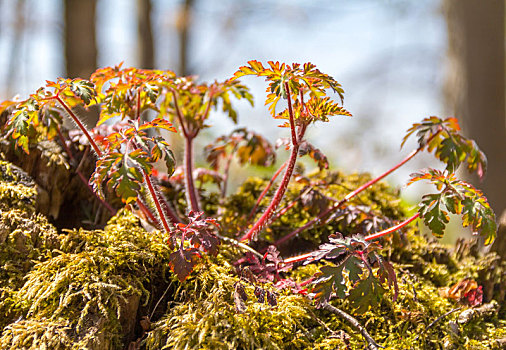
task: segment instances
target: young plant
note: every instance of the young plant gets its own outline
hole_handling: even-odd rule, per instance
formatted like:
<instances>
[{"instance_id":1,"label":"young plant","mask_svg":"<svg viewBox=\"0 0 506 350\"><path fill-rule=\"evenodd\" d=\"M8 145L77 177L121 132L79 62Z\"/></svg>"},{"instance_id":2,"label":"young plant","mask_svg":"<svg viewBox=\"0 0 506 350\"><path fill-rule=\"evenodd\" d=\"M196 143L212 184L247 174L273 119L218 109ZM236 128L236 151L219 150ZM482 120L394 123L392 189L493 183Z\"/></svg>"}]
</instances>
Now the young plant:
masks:
<instances>
[{"instance_id":1,"label":"young plant","mask_svg":"<svg viewBox=\"0 0 506 350\"><path fill-rule=\"evenodd\" d=\"M272 116L278 119L289 120L280 126L290 128L291 140L291 151L284 175L270 204L265 210L262 215L241 238L242 241L251 240L268 224L282 200L294 170L301 144L308 126L317 121L328 121L329 116L341 115L352 116L345 109L325 95L327 90L331 90L339 95L342 102L344 93L340 84L331 77L321 72L312 63L307 63L302 66L298 64L289 65L270 61L266 69L259 61L249 61L247 66L241 67L234 75L233 80L250 74L265 78L269 83L267 90L268 94L266 101ZM287 109L277 114L276 107L281 98L286 99Z\"/></svg>"},{"instance_id":2,"label":"young plant","mask_svg":"<svg viewBox=\"0 0 506 350\"><path fill-rule=\"evenodd\" d=\"M304 139L307 128L318 121L326 122L330 116L352 115L328 96L329 92L337 93L342 103L343 93L341 85L331 77L321 72L312 63L288 65L270 61L266 66L257 61L250 61L247 66L241 67L230 80L208 84L198 83L194 77L177 77L171 71L145 70L132 68L110 67L96 71L89 81L78 79L61 79L51 82L24 101L1 103L0 112L13 107L6 126L6 133L18 148L28 152L30 145L45 137L55 137L64 116L71 118L96 154L97 162L91 183L98 196L105 201L105 187L116 194L129 206L136 205L153 225L169 233L169 246L174 249L168 264L181 281L187 278L203 253L216 254L221 236L217 219L204 216L195 182L195 175L211 176L221 182L220 196L225 196L230 162L236 154L241 164L271 165L275 159L273 147L258 134L242 129L220 138L205 150L213 169L194 172L194 140L207 125L211 111L220 105L229 118L236 122L237 114L231 103L231 96L252 102L251 93L236 79L249 75L264 77L268 83L266 104L272 117L283 120L282 127L289 128L290 138L283 143L290 152L289 157L275 173L249 213L249 220L253 219L260 204L283 171L280 183L266 208L241 236L239 242L231 238L225 239L251 252L236 263L257 276L249 280L251 284L263 281L277 282L301 292L301 287L281 276L296 262L326 262L311 280L313 286L311 294L320 305L324 305L335 295L348 298L357 311L362 312L377 301L387 286L394 289L394 300L397 293L397 284L393 267L379 253L379 245L375 240L402 228L420 217L438 238L442 235L450 213L462 215L464 225L485 237L485 244L491 243L495 236L495 217L483 194L467 183L457 180L453 174L461 164L483 176L486 169L486 159L474 142L461 136L456 119L427 118L410 128L402 144L413 134L418 135L418 147L399 163L379 176L363 184L340 199L325 196L319 187L329 186L298 177L297 181L305 184L300 194L286 203L285 194L293 176L297 160L306 153L323 169L328 168L328 161L321 151ZM409 183L428 179L441 192L423 196L417 213L397 225L349 201L403 165L425 149L447 165L444 171L432 169L414 174ZM278 246L318 223L345 217L352 221L362 218L366 224L362 233L348 238L335 232L317 251L283 260L274 247L269 247L264 257L244 243L258 239L263 228L288 215L298 203L316 217L273 243ZM159 189L153 177L155 163L164 162L169 178L175 168L174 157L167 142L159 135L153 136L151 130L177 131L170 122L175 120L185 140L184 175L187 217L179 217ZM99 103L101 114L97 128L89 131L73 109L78 105L88 106ZM245 301L241 285L236 284L237 309L244 309L239 300ZM281 100L286 101L286 108L278 113L277 106ZM259 294L267 292L259 287ZM217 173L221 166L224 174Z\"/></svg>"}]
</instances>

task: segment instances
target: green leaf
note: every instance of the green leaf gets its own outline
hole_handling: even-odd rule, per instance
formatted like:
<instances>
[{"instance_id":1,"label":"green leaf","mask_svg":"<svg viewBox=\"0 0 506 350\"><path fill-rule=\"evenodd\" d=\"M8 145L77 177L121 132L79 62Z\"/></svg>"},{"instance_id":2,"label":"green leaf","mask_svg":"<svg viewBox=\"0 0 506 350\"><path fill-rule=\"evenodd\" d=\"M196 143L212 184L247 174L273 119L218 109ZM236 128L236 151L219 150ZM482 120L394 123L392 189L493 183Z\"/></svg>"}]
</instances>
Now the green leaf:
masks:
<instances>
[{"instance_id":1,"label":"green leaf","mask_svg":"<svg viewBox=\"0 0 506 350\"><path fill-rule=\"evenodd\" d=\"M371 308L377 307L379 304L385 291L385 290L376 278L372 278L370 275L371 278L367 278L360 280L357 284L353 286L349 293L348 299L351 303L351 305L354 309L355 313L362 314L366 312Z\"/></svg>"},{"instance_id":2,"label":"green leaf","mask_svg":"<svg viewBox=\"0 0 506 350\"><path fill-rule=\"evenodd\" d=\"M312 291L314 295L315 300L322 304L329 301L334 291L339 298L344 299L346 295L347 288L343 274L344 265L340 265L336 267L330 266L324 266L320 268L320 272L317 274L317 278L314 282L315 285Z\"/></svg>"},{"instance_id":3,"label":"green leaf","mask_svg":"<svg viewBox=\"0 0 506 350\"><path fill-rule=\"evenodd\" d=\"M446 164L446 169L451 172L455 172L462 163L467 163L467 168L469 172L476 172L481 179L486 171L487 162L484 153L480 150L475 142L466 138L459 134L460 128L456 118L448 118L443 120L432 115L431 117L423 119L422 123L415 123L408 131L402 142L401 147L403 146L409 137L415 133L418 137L419 151L427 148L428 152L434 151L435 156L440 160Z\"/></svg>"},{"instance_id":4,"label":"green leaf","mask_svg":"<svg viewBox=\"0 0 506 350\"><path fill-rule=\"evenodd\" d=\"M449 220L448 212L462 216L463 227L470 226L474 232L485 237L485 244L489 244L493 242L496 236L497 227L495 215L483 193L475 188L471 185L458 179L452 174L433 169L430 169L424 172L413 174L411 179L408 185L421 180L427 180L434 184L440 192L435 194L430 194L423 196L419 208L419 213L424 222L432 231L435 236L442 237L445 227Z\"/></svg>"},{"instance_id":5,"label":"green leaf","mask_svg":"<svg viewBox=\"0 0 506 350\"><path fill-rule=\"evenodd\" d=\"M77 97L81 98L85 105L88 105L91 101L96 96L95 87L93 83L89 81L80 79L74 79L70 84L70 89Z\"/></svg>"},{"instance_id":6,"label":"green leaf","mask_svg":"<svg viewBox=\"0 0 506 350\"><path fill-rule=\"evenodd\" d=\"M446 225L449 221L448 213L441 208L441 196L437 195L425 195L423 199L419 205L420 207L419 212L425 224L431 231L433 235L439 238L443 237Z\"/></svg>"}]
</instances>

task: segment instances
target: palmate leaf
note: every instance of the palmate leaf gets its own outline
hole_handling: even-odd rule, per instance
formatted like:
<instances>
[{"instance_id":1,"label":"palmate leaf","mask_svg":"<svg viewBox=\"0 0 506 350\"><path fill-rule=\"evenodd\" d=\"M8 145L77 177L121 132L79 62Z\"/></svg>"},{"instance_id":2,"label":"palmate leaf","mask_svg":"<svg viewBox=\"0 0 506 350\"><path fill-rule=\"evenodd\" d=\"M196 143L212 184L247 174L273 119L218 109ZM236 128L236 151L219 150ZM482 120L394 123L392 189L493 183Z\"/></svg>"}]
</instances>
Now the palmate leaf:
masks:
<instances>
[{"instance_id":1,"label":"palmate leaf","mask_svg":"<svg viewBox=\"0 0 506 350\"><path fill-rule=\"evenodd\" d=\"M352 116L352 114L332 100L329 97L319 98L313 96L302 106L299 100L295 100L292 106L293 114L296 125L303 125L312 123L319 121L327 122L329 121L328 117L341 115L344 116ZM276 119L282 119L289 120L289 112L287 108L275 116ZM290 127L290 124L287 122L278 126L282 127Z\"/></svg>"},{"instance_id":2,"label":"palmate leaf","mask_svg":"<svg viewBox=\"0 0 506 350\"><path fill-rule=\"evenodd\" d=\"M102 113L98 125L102 124L109 119L119 115L123 119L127 117L134 118L147 109L158 110L156 103L164 90L171 87L176 76L173 72L169 71L131 68L122 68L121 64L114 67L108 67L100 69L93 73L90 79L95 84L97 93L97 101L104 104L104 111L107 113ZM141 97L137 102L137 96ZM140 101L140 109L137 108Z\"/></svg>"},{"instance_id":3,"label":"palmate leaf","mask_svg":"<svg viewBox=\"0 0 506 350\"><path fill-rule=\"evenodd\" d=\"M461 216L464 227L470 226L475 234L479 234L485 238L485 245L491 244L495 239L497 227L495 215L482 192L478 190L471 185L456 178L454 174L450 174L434 169L430 169L424 172L412 174L412 177L408 185L421 180L427 180L434 184L440 192L435 194L430 194L423 196L418 211L425 224L431 229L434 235L441 237L445 227L449 220L448 213L456 214Z\"/></svg>"},{"instance_id":4,"label":"palmate leaf","mask_svg":"<svg viewBox=\"0 0 506 350\"><path fill-rule=\"evenodd\" d=\"M215 219L207 218L202 218L203 213L199 213L189 212L189 224L178 223L171 233L172 239L169 241L174 243L176 235L180 237L180 243L175 252L172 253L169 258L169 264L171 268L181 281L187 278L197 264L200 256L200 252L207 252L213 255L217 255L220 240L216 235L213 230L219 226ZM185 245L185 241L189 241L190 245Z\"/></svg>"},{"instance_id":5,"label":"palmate leaf","mask_svg":"<svg viewBox=\"0 0 506 350\"><path fill-rule=\"evenodd\" d=\"M348 298L355 313L362 314L369 310L370 308L378 306L379 302L380 302L385 290L377 278L375 278L372 275L357 282L349 292Z\"/></svg>"},{"instance_id":6,"label":"palmate leaf","mask_svg":"<svg viewBox=\"0 0 506 350\"><path fill-rule=\"evenodd\" d=\"M446 169L450 172L455 172L461 163L465 163L469 172L476 171L481 179L486 171L487 162L484 154L473 140L467 139L458 133L460 129L457 119L453 118L442 119L432 116L424 119L421 123L415 123L408 131L402 142L401 148L410 136L416 133L420 150L426 149L430 152L434 151L435 156L440 160L446 164Z\"/></svg>"},{"instance_id":7,"label":"palmate leaf","mask_svg":"<svg viewBox=\"0 0 506 350\"><path fill-rule=\"evenodd\" d=\"M33 140L37 133L36 129L40 124L39 112L40 106L38 102L35 98L31 97L23 102L16 103L15 107L8 117L5 130L10 137L15 141L16 147L22 148L24 152L29 153L29 145L31 140ZM3 103L4 106L10 106L15 103Z\"/></svg>"},{"instance_id":8,"label":"palmate leaf","mask_svg":"<svg viewBox=\"0 0 506 350\"><path fill-rule=\"evenodd\" d=\"M144 177L143 171L150 175L152 166L148 159L147 153L139 149L137 149L129 153L125 154L118 152L108 152L97 161L96 169L92 177L93 188L102 199L104 197L103 190L103 182L107 179L107 186L117 194L121 198L123 202L128 203L135 201L139 194Z\"/></svg>"},{"instance_id":9,"label":"palmate leaf","mask_svg":"<svg viewBox=\"0 0 506 350\"><path fill-rule=\"evenodd\" d=\"M330 89L339 95L342 103L344 96L344 92L340 84L333 78L328 75L321 72L311 63L306 63L302 66L296 63L290 65L271 61L267 62L268 67L264 67L262 63L254 60L248 62L247 66L240 67L238 71L233 76L232 80L248 75L255 75L261 77L265 77L269 84L267 90L267 98L265 103L268 107L273 117L276 115L276 108L277 104L281 98L286 99L287 93L285 83L287 83L294 100L297 99L300 93L304 93L308 91L311 97L317 98L321 98L326 94L325 90Z\"/></svg>"},{"instance_id":10,"label":"palmate leaf","mask_svg":"<svg viewBox=\"0 0 506 350\"><path fill-rule=\"evenodd\" d=\"M86 106L91 102L91 100L95 98L96 94L95 87L93 83L89 81L81 79L73 79L69 85L70 90L78 97L83 101Z\"/></svg>"},{"instance_id":11,"label":"palmate leaf","mask_svg":"<svg viewBox=\"0 0 506 350\"><path fill-rule=\"evenodd\" d=\"M262 136L245 128L240 128L233 131L228 135L224 135L219 137L212 143L206 146L204 150L206 159L214 170L218 169L222 161L226 160L230 156L235 155L241 165L249 164L267 167L275 163L276 156L274 148L269 141Z\"/></svg>"},{"instance_id":12,"label":"palmate leaf","mask_svg":"<svg viewBox=\"0 0 506 350\"><path fill-rule=\"evenodd\" d=\"M334 293L340 298L348 298L359 313L366 311L369 304L378 301L385 291L383 284L388 283L389 287L394 289L394 301L398 293L397 281L393 268L377 251L380 247L375 243L366 241L359 236L353 237L346 237L331 235L328 243L321 245L318 251L314 252L312 257L305 262L308 263L324 259L332 262L332 264L321 267L314 284L312 294L319 305L323 305L329 301ZM372 294L366 296L364 302L362 299L367 292ZM373 268L377 268L375 274Z\"/></svg>"},{"instance_id":13,"label":"palmate leaf","mask_svg":"<svg viewBox=\"0 0 506 350\"><path fill-rule=\"evenodd\" d=\"M185 280L189 276L193 270L197 262L200 257L200 254L198 250L194 248L188 248L183 250L179 249L169 255L169 265L171 269L176 275L181 282Z\"/></svg>"}]
</instances>

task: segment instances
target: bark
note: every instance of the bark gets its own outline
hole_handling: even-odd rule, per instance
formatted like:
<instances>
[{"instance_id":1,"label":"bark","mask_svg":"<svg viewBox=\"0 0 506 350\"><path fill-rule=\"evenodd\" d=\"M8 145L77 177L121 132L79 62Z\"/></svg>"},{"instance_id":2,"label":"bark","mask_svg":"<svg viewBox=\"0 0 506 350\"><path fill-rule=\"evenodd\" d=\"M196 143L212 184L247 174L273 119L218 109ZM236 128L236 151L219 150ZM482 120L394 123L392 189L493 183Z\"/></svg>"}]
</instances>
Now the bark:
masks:
<instances>
[{"instance_id":1,"label":"bark","mask_svg":"<svg viewBox=\"0 0 506 350\"><path fill-rule=\"evenodd\" d=\"M498 217L506 208L506 125L505 100L505 0L444 0L444 7L448 28L448 59L449 69L445 89L445 94L448 110L462 121L464 133L476 141L488 158L488 169L485 180L481 183L474 177L470 181L483 190Z\"/></svg>"},{"instance_id":2,"label":"bark","mask_svg":"<svg viewBox=\"0 0 506 350\"><path fill-rule=\"evenodd\" d=\"M95 26L96 12L96 0L64 0L64 6L65 28L65 47L66 69L66 77L73 78L79 77L87 80L97 67L97 51Z\"/></svg>"},{"instance_id":3,"label":"bark","mask_svg":"<svg viewBox=\"0 0 506 350\"><path fill-rule=\"evenodd\" d=\"M154 50L154 44L153 40L151 16L152 5L151 0L137 0L137 17L138 39L139 60L140 68L153 69L155 65Z\"/></svg>"}]
</instances>

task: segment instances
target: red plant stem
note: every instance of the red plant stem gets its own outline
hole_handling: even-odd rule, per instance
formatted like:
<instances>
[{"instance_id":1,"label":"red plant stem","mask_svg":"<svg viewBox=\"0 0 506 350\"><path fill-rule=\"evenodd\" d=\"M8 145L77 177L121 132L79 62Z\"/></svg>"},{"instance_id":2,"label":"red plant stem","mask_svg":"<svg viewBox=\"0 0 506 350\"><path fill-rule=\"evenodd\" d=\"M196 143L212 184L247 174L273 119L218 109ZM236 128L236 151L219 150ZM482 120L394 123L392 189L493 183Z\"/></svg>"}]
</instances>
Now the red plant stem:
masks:
<instances>
[{"instance_id":1,"label":"red plant stem","mask_svg":"<svg viewBox=\"0 0 506 350\"><path fill-rule=\"evenodd\" d=\"M290 128L291 129L292 145L294 146L298 144L295 125L293 112L292 107L291 99L288 82L284 83L286 94L287 92L287 101L289 114Z\"/></svg>"},{"instance_id":2,"label":"red plant stem","mask_svg":"<svg viewBox=\"0 0 506 350\"><path fill-rule=\"evenodd\" d=\"M416 154L420 152L423 148L419 148L414 150L406 157L400 162L396 165L376 178L369 181L348 194L340 201L327 209L320 214L314 219L310 221L303 226L295 230L283 237L274 242L274 246L278 246L307 229L311 227L322 220L328 215L344 205L344 204L364 190L382 179L406 163L413 158Z\"/></svg>"},{"instance_id":3,"label":"red plant stem","mask_svg":"<svg viewBox=\"0 0 506 350\"><path fill-rule=\"evenodd\" d=\"M184 163L185 167L185 180L186 198L189 206L191 210L195 212L199 212L200 208L198 196L195 188L193 176L193 138L198 134L195 131L191 132L188 130L184 123L184 118L178 104L177 97L175 91L172 91L173 95L173 101L175 108L177 117L182 130L185 141L185 159Z\"/></svg>"},{"instance_id":4,"label":"red plant stem","mask_svg":"<svg viewBox=\"0 0 506 350\"><path fill-rule=\"evenodd\" d=\"M248 217L248 222L253 217L262 199L264 198L268 191L271 187L276 179L282 171L288 164L288 162L286 162L282 164L282 165L274 174L266 187L262 192L259 197L255 205L251 211Z\"/></svg>"},{"instance_id":5,"label":"red plant stem","mask_svg":"<svg viewBox=\"0 0 506 350\"><path fill-rule=\"evenodd\" d=\"M275 216L273 217L272 221L275 221L281 217L288 211L292 208L297 204L299 198L296 199L289 204L277 212Z\"/></svg>"},{"instance_id":6,"label":"red plant stem","mask_svg":"<svg viewBox=\"0 0 506 350\"><path fill-rule=\"evenodd\" d=\"M272 219L273 222L277 220L281 217L288 211L296 205L301 198L309 192L310 188L308 188L297 196L294 200L283 208L279 210L276 214Z\"/></svg>"},{"instance_id":7,"label":"red plant stem","mask_svg":"<svg viewBox=\"0 0 506 350\"><path fill-rule=\"evenodd\" d=\"M179 107L177 98L176 93L175 91L172 91L173 97L173 102L175 107L176 115L177 118L181 127L181 129L185 138L187 138L189 135L186 129L186 127L184 123L184 119L181 111Z\"/></svg>"},{"instance_id":8,"label":"red plant stem","mask_svg":"<svg viewBox=\"0 0 506 350\"><path fill-rule=\"evenodd\" d=\"M152 223L159 225L159 221L148 208L138 197L136 201L136 202L139 207L140 211L144 213L144 215L146 215Z\"/></svg>"},{"instance_id":9,"label":"red plant stem","mask_svg":"<svg viewBox=\"0 0 506 350\"><path fill-rule=\"evenodd\" d=\"M193 136L189 135L188 137L185 137L185 179L186 195L187 201L190 207L193 212L200 212L200 208L199 199L195 187L193 176Z\"/></svg>"},{"instance_id":10,"label":"red plant stem","mask_svg":"<svg viewBox=\"0 0 506 350\"><path fill-rule=\"evenodd\" d=\"M394 232L404 227L419 217L419 213L416 214L404 221L392 227L365 237L364 240L368 241L379 238ZM313 256L313 253L307 253L288 258L283 261L284 264L288 264L307 260Z\"/></svg>"},{"instance_id":11,"label":"red plant stem","mask_svg":"<svg viewBox=\"0 0 506 350\"><path fill-rule=\"evenodd\" d=\"M82 173L79 169L79 167L75 169L76 173L81 180L86 186L96 199L98 199L101 204L112 214L110 215L115 215L117 212L117 210L113 208L110 204L99 197L89 184L89 182ZM75 159L70 149L66 143L59 126L58 125L57 131L61 142L66 152L70 159ZM87 151L90 148L86 148Z\"/></svg>"},{"instance_id":12,"label":"red plant stem","mask_svg":"<svg viewBox=\"0 0 506 350\"><path fill-rule=\"evenodd\" d=\"M229 171L231 163L233 157L232 156L235 152L236 149L235 146L233 150L227 159L223 170L223 180L221 186L221 198L224 198L226 195L227 188L229 175Z\"/></svg>"},{"instance_id":13,"label":"red plant stem","mask_svg":"<svg viewBox=\"0 0 506 350\"><path fill-rule=\"evenodd\" d=\"M142 169L143 175L149 191L152 197L161 220L163 227L166 232L170 232L171 230L169 226L165 217L165 214L161 207L157 194L154 188L149 175L144 169Z\"/></svg>"},{"instance_id":14,"label":"red plant stem","mask_svg":"<svg viewBox=\"0 0 506 350\"><path fill-rule=\"evenodd\" d=\"M291 102L290 93L288 89L288 84L286 83L285 85L287 89L287 99L290 122L290 126L292 133L292 142L293 142L292 149L286 170L282 180L270 204L263 214L247 233L240 239L241 241L250 240L267 224L279 205L289 184L296 162L300 145L296 137L293 137L295 134L295 126L293 112L291 106ZM304 137L303 132L301 132L301 136Z\"/></svg>"},{"instance_id":15,"label":"red plant stem","mask_svg":"<svg viewBox=\"0 0 506 350\"><path fill-rule=\"evenodd\" d=\"M284 264L288 264L298 262L303 261L313 256L313 253L306 253L301 255L292 257L284 260Z\"/></svg>"},{"instance_id":16,"label":"red plant stem","mask_svg":"<svg viewBox=\"0 0 506 350\"><path fill-rule=\"evenodd\" d=\"M418 218L420 213L416 213L416 214L404 221L395 226L376 233L369 235L364 238L367 242L368 241L379 238L402 228Z\"/></svg>"},{"instance_id":17,"label":"red plant stem","mask_svg":"<svg viewBox=\"0 0 506 350\"><path fill-rule=\"evenodd\" d=\"M138 87L136 93L136 119L139 120L140 118L141 98L140 100L140 87Z\"/></svg>"},{"instance_id":18,"label":"red plant stem","mask_svg":"<svg viewBox=\"0 0 506 350\"><path fill-rule=\"evenodd\" d=\"M59 97L59 95L54 96L54 97L63 107L71 117L85 135L93 148L99 157L102 156L102 152L99 147L89 133L87 129L81 122L78 117L74 114L70 107Z\"/></svg>"}]
</instances>

